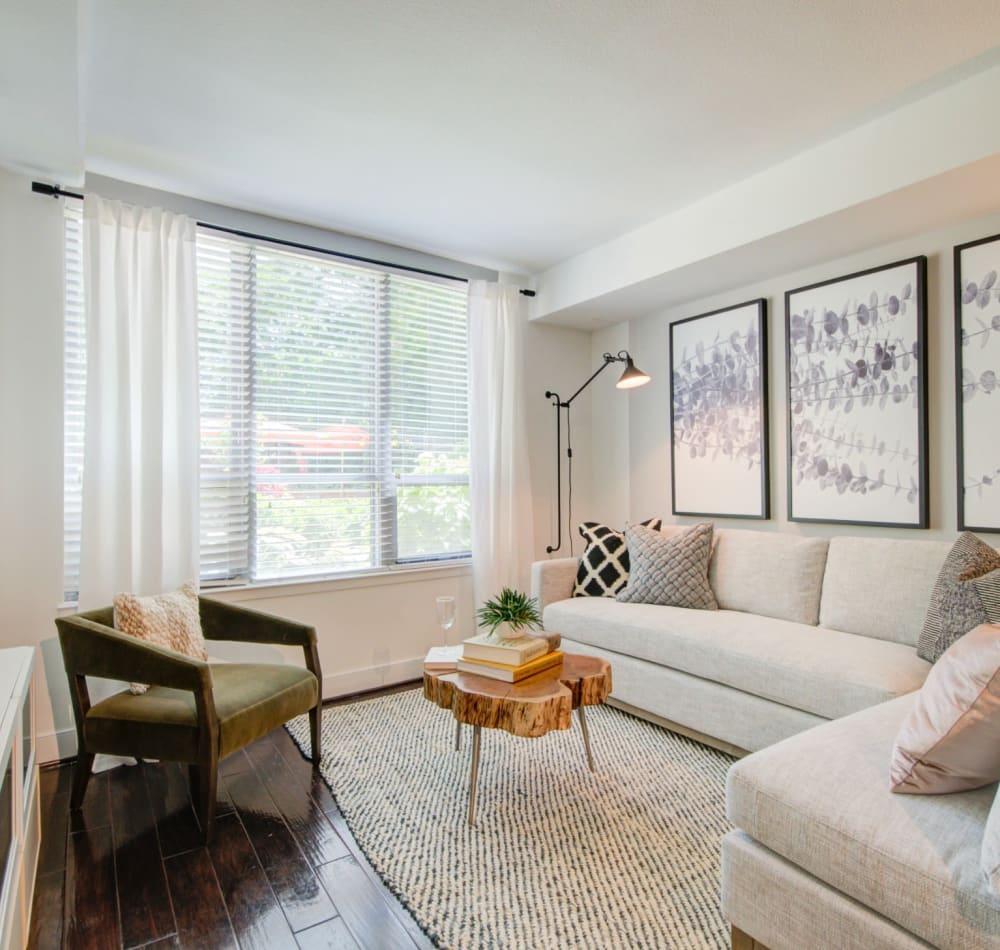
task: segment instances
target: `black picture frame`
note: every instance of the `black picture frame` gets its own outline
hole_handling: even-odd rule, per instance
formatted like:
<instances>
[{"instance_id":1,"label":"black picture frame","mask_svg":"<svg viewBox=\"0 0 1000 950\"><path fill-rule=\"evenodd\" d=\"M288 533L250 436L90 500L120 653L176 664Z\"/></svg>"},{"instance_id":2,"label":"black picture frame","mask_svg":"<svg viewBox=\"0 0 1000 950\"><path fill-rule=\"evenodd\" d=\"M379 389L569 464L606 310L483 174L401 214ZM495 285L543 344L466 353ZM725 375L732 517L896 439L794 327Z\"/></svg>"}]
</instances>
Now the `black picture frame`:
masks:
<instances>
[{"instance_id":1,"label":"black picture frame","mask_svg":"<svg viewBox=\"0 0 1000 950\"><path fill-rule=\"evenodd\" d=\"M670 393L671 503L673 515L764 520L770 519L768 360L767 300L759 298L689 317L669 325ZM758 498L751 500L756 482L759 489ZM755 467L758 471L756 479L748 477ZM704 386L710 379L720 386Z\"/></svg>"},{"instance_id":2,"label":"black picture frame","mask_svg":"<svg viewBox=\"0 0 1000 950\"><path fill-rule=\"evenodd\" d=\"M993 389L1000 381L1000 289L997 276L1000 271L1000 233L954 246L953 256L957 465L957 522L959 531L1000 532L1000 442L996 437L996 414L1000 391ZM985 398L996 391L995 398L987 409ZM996 513L993 519L984 516L990 508ZM983 416L991 414L989 425L985 427ZM966 289L970 285L971 298L966 300Z\"/></svg>"},{"instance_id":3,"label":"black picture frame","mask_svg":"<svg viewBox=\"0 0 1000 950\"><path fill-rule=\"evenodd\" d=\"M920 255L785 291L785 378L787 458L787 515L790 522L843 524L924 529L929 526L929 483L927 389L927 257ZM823 307L818 325L815 312Z\"/></svg>"}]
</instances>

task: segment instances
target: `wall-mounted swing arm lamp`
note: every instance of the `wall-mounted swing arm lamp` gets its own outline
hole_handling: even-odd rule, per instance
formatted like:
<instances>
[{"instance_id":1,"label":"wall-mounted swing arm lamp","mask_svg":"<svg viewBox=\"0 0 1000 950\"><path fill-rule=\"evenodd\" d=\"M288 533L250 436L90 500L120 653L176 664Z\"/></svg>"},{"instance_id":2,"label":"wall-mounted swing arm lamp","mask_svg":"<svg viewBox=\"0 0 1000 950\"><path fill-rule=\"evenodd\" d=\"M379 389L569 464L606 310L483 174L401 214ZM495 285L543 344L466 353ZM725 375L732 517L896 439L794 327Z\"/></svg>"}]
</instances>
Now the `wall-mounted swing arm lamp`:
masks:
<instances>
[{"instance_id":1,"label":"wall-mounted swing arm lamp","mask_svg":"<svg viewBox=\"0 0 1000 950\"><path fill-rule=\"evenodd\" d=\"M556 411L557 495L557 543L546 547L546 552L550 554L560 550L562 541L562 522L561 505L562 501L561 482L561 410L566 409L567 426L568 492L571 505L572 493L572 450L569 433L569 409L574 400L609 366L614 363L626 363L625 368L616 384L617 389L632 389L643 385L650 380L650 376L637 368L628 352L623 350L616 355L604 352L602 365L564 402L556 392L546 391L545 398L550 400Z\"/></svg>"}]
</instances>

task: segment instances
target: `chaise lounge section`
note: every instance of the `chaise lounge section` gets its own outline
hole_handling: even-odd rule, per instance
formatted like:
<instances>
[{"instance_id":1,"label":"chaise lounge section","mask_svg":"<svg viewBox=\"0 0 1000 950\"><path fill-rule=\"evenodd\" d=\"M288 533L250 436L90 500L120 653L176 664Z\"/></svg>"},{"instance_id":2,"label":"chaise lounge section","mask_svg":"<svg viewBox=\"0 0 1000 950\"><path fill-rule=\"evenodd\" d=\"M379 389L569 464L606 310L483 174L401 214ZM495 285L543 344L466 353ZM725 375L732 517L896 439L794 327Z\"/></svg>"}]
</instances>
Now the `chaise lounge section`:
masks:
<instances>
[{"instance_id":1,"label":"chaise lounge section","mask_svg":"<svg viewBox=\"0 0 1000 950\"><path fill-rule=\"evenodd\" d=\"M951 543L870 538L809 539L778 533L720 530L709 573L720 611L700 611L572 596L577 559L536 563L532 589L544 607L545 627L561 632L566 648L611 660L616 680L610 702L729 750L754 752L729 769L726 812L735 829L723 841L722 910L733 927L733 950L887 950L1000 948L1000 902L981 871L980 848L997 785L945 795L897 795L889 791L889 762L896 735L931 667L915 653L934 585Z\"/></svg>"}]
</instances>

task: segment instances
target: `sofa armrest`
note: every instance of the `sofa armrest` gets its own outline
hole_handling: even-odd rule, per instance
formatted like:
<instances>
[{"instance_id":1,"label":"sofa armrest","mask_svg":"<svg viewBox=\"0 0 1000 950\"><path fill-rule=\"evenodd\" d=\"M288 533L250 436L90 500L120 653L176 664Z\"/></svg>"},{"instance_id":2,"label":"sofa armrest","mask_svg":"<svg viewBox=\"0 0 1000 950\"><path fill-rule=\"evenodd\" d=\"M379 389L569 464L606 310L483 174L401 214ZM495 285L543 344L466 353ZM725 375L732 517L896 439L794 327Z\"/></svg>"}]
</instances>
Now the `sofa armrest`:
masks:
<instances>
[{"instance_id":1,"label":"sofa armrest","mask_svg":"<svg viewBox=\"0 0 1000 950\"><path fill-rule=\"evenodd\" d=\"M572 597L573 589L579 565L579 557L569 557L552 560L537 561L532 564L531 573L531 596L537 599L539 611L543 611L548 604Z\"/></svg>"}]
</instances>

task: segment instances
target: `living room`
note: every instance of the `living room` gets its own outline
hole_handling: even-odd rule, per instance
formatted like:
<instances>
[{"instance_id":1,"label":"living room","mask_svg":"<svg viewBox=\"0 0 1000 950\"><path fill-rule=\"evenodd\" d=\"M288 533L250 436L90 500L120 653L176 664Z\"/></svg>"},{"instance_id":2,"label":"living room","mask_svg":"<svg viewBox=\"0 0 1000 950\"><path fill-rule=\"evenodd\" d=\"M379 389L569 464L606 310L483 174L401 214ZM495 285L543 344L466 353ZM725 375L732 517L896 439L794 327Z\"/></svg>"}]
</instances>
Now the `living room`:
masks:
<instances>
[{"instance_id":1,"label":"living room","mask_svg":"<svg viewBox=\"0 0 1000 950\"><path fill-rule=\"evenodd\" d=\"M1000 9L991 3L573 5L61 2L16 0L0 12L0 410L8 444L0 490L3 693L0 946L866 947L1000 947L1000 812L992 807L1000 765L988 751L997 721L995 533L1000 532L995 410L1000 214ZM131 643L126 616L175 591L170 610L194 609L194 643L146 629ZM482 667L516 654L508 684ZM962 735L973 750L940 751Z\"/></svg>"}]
</instances>

